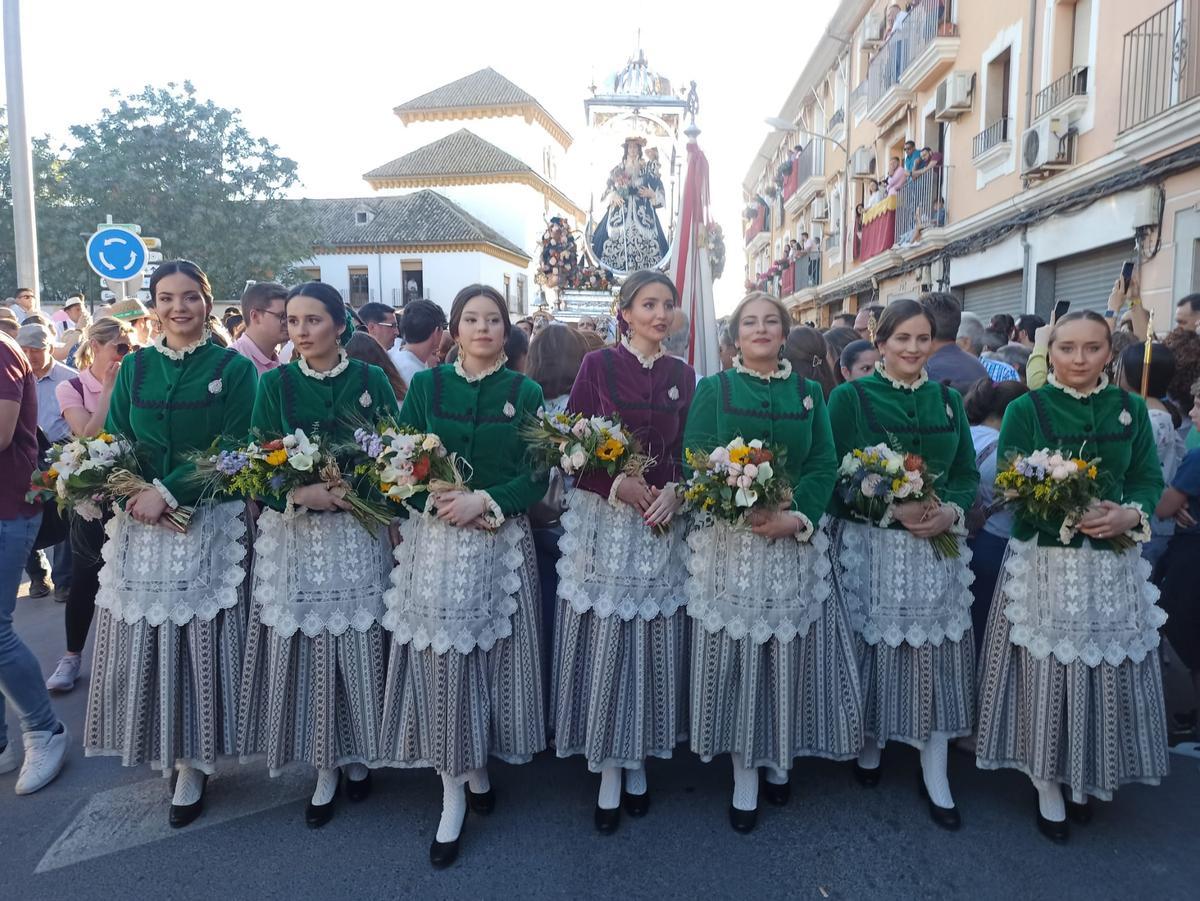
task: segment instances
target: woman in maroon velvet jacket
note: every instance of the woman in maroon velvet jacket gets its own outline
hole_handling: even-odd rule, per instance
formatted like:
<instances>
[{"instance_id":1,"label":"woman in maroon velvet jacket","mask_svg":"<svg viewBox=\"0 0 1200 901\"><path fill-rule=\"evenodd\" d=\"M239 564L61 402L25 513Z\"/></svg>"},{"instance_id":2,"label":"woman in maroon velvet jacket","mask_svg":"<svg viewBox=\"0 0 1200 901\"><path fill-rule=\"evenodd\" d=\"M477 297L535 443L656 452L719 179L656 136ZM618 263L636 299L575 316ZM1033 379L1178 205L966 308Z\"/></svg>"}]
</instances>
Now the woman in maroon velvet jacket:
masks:
<instances>
[{"instance_id":1,"label":"woman in maroon velvet jacket","mask_svg":"<svg viewBox=\"0 0 1200 901\"><path fill-rule=\"evenodd\" d=\"M594 351L585 358L568 401L567 412L617 418L655 461L640 475L587 473L580 477L563 520L555 641L553 696L558 756L585 754L590 771L602 773L595 823L601 833L611 833L618 825L621 800L630 816L642 816L649 806L644 765L646 757L668 757L687 729L687 618L683 607L686 576L685 529L669 526L682 501L678 491L685 421L695 388L695 370L663 349L679 296L669 277L657 272L638 271L625 280L618 300L621 338L617 346Z\"/></svg>"}]
</instances>

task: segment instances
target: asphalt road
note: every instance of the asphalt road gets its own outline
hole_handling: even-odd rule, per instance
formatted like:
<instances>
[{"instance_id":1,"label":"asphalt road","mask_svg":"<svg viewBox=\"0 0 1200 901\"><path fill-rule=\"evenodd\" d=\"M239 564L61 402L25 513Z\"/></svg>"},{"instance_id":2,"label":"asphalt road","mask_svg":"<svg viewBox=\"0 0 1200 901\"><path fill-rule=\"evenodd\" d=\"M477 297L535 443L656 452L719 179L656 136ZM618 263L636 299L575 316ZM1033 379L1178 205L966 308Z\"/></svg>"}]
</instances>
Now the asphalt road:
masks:
<instances>
[{"instance_id":1,"label":"asphalt road","mask_svg":"<svg viewBox=\"0 0 1200 901\"><path fill-rule=\"evenodd\" d=\"M433 871L426 857L439 814L440 783L429 770L377 771L373 795L361 805L340 801L336 818L321 831L306 830L302 816L312 777L302 770L270 781L263 766L229 764L209 785L206 813L183 831L167 828L168 785L147 768L123 769L115 759L84 759L78 740L87 696L84 682L57 701L57 709L74 735L70 760L59 779L32 797L12 794L15 773L0 777L0 897L27 899L86 897L130 899L483 897L666 898L743 896L769 898L920 898L968 895L978 898L1196 898L1200 892L1200 772L1197 759L1172 756L1173 772L1162 787L1125 787L1111 804L1099 804L1093 824L1075 828L1069 846L1053 846L1034 829L1035 795L1025 778L1013 772L980 772L965 754L952 753L951 780L964 823L960 833L945 833L930 822L916 789L917 756L911 749L891 746L884 755L884 778L876 790L858 787L846 766L822 761L801 762L792 772L792 801L786 808L761 807L758 829L748 837L733 833L726 820L731 780L726 759L705 765L688 752L649 765L651 812L642 820L623 819L617 834L600 837L591 826L598 780L579 759L559 760L546 753L526 767L492 766L498 809L488 818L468 814L459 861L447 871ZM18 602L17 628L50 671L62 645L62 608L50 599Z\"/></svg>"}]
</instances>

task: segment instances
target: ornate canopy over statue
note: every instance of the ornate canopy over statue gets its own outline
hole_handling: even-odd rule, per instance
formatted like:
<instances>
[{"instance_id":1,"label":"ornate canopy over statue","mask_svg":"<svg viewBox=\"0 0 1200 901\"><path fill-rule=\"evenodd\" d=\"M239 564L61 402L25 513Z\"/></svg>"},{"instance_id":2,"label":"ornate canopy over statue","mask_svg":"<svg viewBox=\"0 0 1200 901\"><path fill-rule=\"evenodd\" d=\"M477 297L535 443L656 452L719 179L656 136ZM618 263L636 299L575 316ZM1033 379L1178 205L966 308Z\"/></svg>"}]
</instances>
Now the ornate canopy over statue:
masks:
<instances>
[{"instance_id":1,"label":"ornate canopy over statue","mask_svg":"<svg viewBox=\"0 0 1200 901\"><path fill-rule=\"evenodd\" d=\"M657 212L666 205L658 148L647 148L645 137L633 136L624 141L621 161L610 170L601 203L606 209L591 237L591 245L595 258L606 268L619 276L633 271L660 267L669 255L669 244Z\"/></svg>"}]
</instances>

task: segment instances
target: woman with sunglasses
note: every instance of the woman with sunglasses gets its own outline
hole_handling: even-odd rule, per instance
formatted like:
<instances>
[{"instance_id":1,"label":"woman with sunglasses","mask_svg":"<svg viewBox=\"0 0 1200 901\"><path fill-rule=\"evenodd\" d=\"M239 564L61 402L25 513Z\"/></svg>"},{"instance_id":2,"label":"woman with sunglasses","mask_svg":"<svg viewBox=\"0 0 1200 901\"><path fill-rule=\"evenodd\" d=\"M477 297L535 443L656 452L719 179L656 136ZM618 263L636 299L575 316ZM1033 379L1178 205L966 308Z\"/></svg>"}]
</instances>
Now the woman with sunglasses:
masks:
<instances>
[{"instance_id":1,"label":"woman with sunglasses","mask_svg":"<svg viewBox=\"0 0 1200 901\"><path fill-rule=\"evenodd\" d=\"M103 317L88 326L81 336L77 353L79 375L56 385L56 399L74 438L91 438L103 430L113 389L121 362L132 347L132 330L127 324L111 317ZM63 692L72 690L80 674L82 653L93 620L101 559L100 552L104 538L104 520L86 521L77 517L71 522L72 572L65 612L67 646L65 654L46 683L47 690Z\"/></svg>"}]
</instances>

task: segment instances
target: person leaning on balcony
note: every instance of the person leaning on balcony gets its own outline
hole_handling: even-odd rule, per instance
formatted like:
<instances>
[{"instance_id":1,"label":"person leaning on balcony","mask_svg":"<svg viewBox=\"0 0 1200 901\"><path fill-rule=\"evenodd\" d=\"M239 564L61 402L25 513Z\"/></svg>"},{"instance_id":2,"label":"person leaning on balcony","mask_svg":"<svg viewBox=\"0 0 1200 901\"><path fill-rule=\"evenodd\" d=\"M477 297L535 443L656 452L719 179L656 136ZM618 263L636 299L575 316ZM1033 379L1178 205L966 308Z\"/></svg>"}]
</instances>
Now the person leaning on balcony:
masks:
<instances>
[{"instance_id":1,"label":"person leaning on balcony","mask_svg":"<svg viewBox=\"0 0 1200 901\"><path fill-rule=\"evenodd\" d=\"M934 152L930 147L924 147L920 151L913 165L909 165L907 157L905 164L913 178L918 178L931 170L935 170L941 165L943 157L941 153Z\"/></svg>"},{"instance_id":2,"label":"person leaning on balcony","mask_svg":"<svg viewBox=\"0 0 1200 901\"><path fill-rule=\"evenodd\" d=\"M915 142L911 140L906 140L903 146L903 163L904 167L909 173L913 172L914 167L920 159L922 152L917 150Z\"/></svg>"},{"instance_id":3,"label":"person leaning on balcony","mask_svg":"<svg viewBox=\"0 0 1200 901\"><path fill-rule=\"evenodd\" d=\"M907 171L901 164L899 157L892 157L889 162L888 176L887 181L887 196L892 196L897 195L907 180L908 175Z\"/></svg>"}]
</instances>

